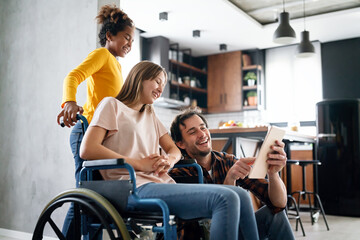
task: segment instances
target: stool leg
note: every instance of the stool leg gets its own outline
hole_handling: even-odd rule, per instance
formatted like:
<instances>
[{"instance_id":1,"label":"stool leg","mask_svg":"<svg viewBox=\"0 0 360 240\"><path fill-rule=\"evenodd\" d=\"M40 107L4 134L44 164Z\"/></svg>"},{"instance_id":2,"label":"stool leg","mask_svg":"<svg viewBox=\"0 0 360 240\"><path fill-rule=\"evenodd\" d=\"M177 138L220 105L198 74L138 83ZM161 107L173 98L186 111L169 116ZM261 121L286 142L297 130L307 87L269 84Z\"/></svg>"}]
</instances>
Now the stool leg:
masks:
<instances>
[{"instance_id":1,"label":"stool leg","mask_svg":"<svg viewBox=\"0 0 360 240\"><path fill-rule=\"evenodd\" d=\"M315 196L319 204L320 209L321 213L323 216L327 229L329 232L329 227L327 221L323 207L319 196L317 193L314 193Z\"/></svg>"},{"instance_id":2,"label":"stool leg","mask_svg":"<svg viewBox=\"0 0 360 240\"><path fill-rule=\"evenodd\" d=\"M311 201L311 197L309 192L306 192L305 196L306 194L308 198L309 208L310 216L312 225L313 225L315 221L314 222L313 213L313 209Z\"/></svg>"},{"instance_id":3,"label":"stool leg","mask_svg":"<svg viewBox=\"0 0 360 240\"><path fill-rule=\"evenodd\" d=\"M299 213L299 209L296 202L295 198L291 195L288 195L288 200L289 198L294 205L296 213L296 226L295 230L298 231L298 223L300 223L301 231L302 229L303 236L306 236L305 233L302 223L301 218Z\"/></svg>"},{"instance_id":4,"label":"stool leg","mask_svg":"<svg viewBox=\"0 0 360 240\"><path fill-rule=\"evenodd\" d=\"M296 211L298 218L296 220L296 232L298 228L298 223L299 221L300 225L304 238L306 236L305 233L302 223L301 218L300 216L298 207L296 203L295 204L294 202Z\"/></svg>"}]
</instances>

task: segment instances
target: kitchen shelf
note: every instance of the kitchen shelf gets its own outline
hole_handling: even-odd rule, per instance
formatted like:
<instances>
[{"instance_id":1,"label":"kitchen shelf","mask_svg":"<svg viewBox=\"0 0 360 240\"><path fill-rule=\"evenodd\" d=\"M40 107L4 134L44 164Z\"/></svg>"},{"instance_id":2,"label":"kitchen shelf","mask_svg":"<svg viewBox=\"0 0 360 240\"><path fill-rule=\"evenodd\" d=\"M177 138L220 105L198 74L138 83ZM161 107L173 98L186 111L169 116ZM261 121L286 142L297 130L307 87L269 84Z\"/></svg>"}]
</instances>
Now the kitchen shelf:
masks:
<instances>
[{"instance_id":1,"label":"kitchen shelf","mask_svg":"<svg viewBox=\"0 0 360 240\"><path fill-rule=\"evenodd\" d=\"M169 57L169 61L168 76L170 89L169 94L169 98L181 101L186 101L186 103L189 99L192 106L197 106L203 109L207 109L207 71L204 69L207 69L207 58L203 57L193 57L191 53L191 49L180 49L178 44L170 44Z\"/></svg>"},{"instance_id":2,"label":"kitchen shelf","mask_svg":"<svg viewBox=\"0 0 360 240\"><path fill-rule=\"evenodd\" d=\"M263 50L254 49L252 50L246 50L242 51L242 59L246 59L247 61L243 61L242 71L242 79L244 79L246 75L250 73L254 73L256 77L255 85L249 86L247 85L247 81L243 80L242 83L242 110L260 110L264 109L264 102L265 98L264 93L264 73L263 69L264 59ZM257 102L256 106L252 106L248 105L249 103L249 99L247 99L247 94L250 92L256 92L257 98ZM250 65L244 65L248 63Z\"/></svg>"},{"instance_id":3,"label":"kitchen shelf","mask_svg":"<svg viewBox=\"0 0 360 240\"><path fill-rule=\"evenodd\" d=\"M251 65L247 66L243 66L242 69L243 71L252 70L257 70L261 71L262 70L262 66L260 65Z\"/></svg>"},{"instance_id":4,"label":"kitchen shelf","mask_svg":"<svg viewBox=\"0 0 360 240\"><path fill-rule=\"evenodd\" d=\"M176 61L177 60L170 59L170 62L176 66L178 66L184 70L193 70L191 71L196 72L202 74L207 75L207 72L195 67L185 63Z\"/></svg>"},{"instance_id":5,"label":"kitchen shelf","mask_svg":"<svg viewBox=\"0 0 360 240\"><path fill-rule=\"evenodd\" d=\"M190 90L194 92L205 93L206 95L207 91L208 90L204 89L195 87L192 87L182 83L181 84L175 81L171 81L171 85L174 87L178 87L177 86L182 89L187 90L189 90L192 89Z\"/></svg>"},{"instance_id":6,"label":"kitchen shelf","mask_svg":"<svg viewBox=\"0 0 360 240\"><path fill-rule=\"evenodd\" d=\"M258 106L243 106L243 110L257 110L258 108Z\"/></svg>"},{"instance_id":7,"label":"kitchen shelf","mask_svg":"<svg viewBox=\"0 0 360 240\"><path fill-rule=\"evenodd\" d=\"M255 86L244 86L241 88L245 91L252 90L257 90L257 85L253 85Z\"/></svg>"}]
</instances>

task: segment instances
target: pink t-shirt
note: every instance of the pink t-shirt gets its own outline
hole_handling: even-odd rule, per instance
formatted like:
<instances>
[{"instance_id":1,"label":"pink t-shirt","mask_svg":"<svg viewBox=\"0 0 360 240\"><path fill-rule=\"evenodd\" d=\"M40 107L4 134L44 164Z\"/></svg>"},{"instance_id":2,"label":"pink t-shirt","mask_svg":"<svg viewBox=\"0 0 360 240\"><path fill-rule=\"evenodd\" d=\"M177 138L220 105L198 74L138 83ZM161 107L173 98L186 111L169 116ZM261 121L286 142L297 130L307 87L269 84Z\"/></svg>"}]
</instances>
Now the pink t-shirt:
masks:
<instances>
[{"instance_id":1,"label":"pink t-shirt","mask_svg":"<svg viewBox=\"0 0 360 240\"><path fill-rule=\"evenodd\" d=\"M137 159L143 158L152 154L159 154L159 140L161 136L168 133L166 129L156 116L154 112L148 107L142 112L137 111L128 107L118 100L112 97L106 97L101 101L97 107L92 120L90 126L98 126L108 130L103 142L103 145L112 150L122 155ZM160 177L151 172L144 172L136 171L136 183L137 187L150 182L161 183L176 183L168 174L164 174ZM127 169L111 169L109 170L101 170L100 172L105 180L128 179L129 175Z\"/></svg>"}]
</instances>

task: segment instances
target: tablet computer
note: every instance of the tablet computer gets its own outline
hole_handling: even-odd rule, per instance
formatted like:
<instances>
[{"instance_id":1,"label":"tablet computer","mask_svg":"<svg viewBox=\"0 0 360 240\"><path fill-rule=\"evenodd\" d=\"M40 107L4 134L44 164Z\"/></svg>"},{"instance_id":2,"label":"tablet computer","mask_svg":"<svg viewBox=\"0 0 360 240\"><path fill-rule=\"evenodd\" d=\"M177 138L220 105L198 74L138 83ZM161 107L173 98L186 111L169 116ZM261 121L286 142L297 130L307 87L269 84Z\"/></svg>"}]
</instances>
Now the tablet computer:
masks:
<instances>
[{"instance_id":1,"label":"tablet computer","mask_svg":"<svg viewBox=\"0 0 360 240\"><path fill-rule=\"evenodd\" d=\"M258 179L265 178L265 177L267 173L268 165L266 161L268 157L267 156L268 153L271 152L270 146L275 144L276 139L280 142L283 138L285 134L285 130L278 127L272 126L269 129L262 145L250 172L248 177L252 179Z\"/></svg>"}]
</instances>

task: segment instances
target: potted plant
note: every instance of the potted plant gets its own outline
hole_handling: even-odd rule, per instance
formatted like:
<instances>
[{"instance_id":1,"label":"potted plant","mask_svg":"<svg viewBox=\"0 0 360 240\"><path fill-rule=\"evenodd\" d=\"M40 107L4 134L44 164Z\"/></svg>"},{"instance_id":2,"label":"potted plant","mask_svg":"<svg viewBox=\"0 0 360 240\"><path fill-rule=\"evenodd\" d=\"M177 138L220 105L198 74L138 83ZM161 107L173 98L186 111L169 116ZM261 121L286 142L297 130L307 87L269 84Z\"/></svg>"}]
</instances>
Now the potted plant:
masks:
<instances>
[{"instance_id":1,"label":"potted plant","mask_svg":"<svg viewBox=\"0 0 360 240\"><path fill-rule=\"evenodd\" d=\"M255 73L250 71L249 73L248 71L244 77L244 81L248 83L246 84L249 86L254 86L256 84L257 76Z\"/></svg>"},{"instance_id":2,"label":"potted plant","mask_svg":"<svg viewBox=\"0 0 360 240\"><path fill-rule=\"evenodd\" d=\"M246 94L248 105L251 106L256 106L257 104L257 92L255 91L250 91Z\"/></svg>"}]
</instances>

